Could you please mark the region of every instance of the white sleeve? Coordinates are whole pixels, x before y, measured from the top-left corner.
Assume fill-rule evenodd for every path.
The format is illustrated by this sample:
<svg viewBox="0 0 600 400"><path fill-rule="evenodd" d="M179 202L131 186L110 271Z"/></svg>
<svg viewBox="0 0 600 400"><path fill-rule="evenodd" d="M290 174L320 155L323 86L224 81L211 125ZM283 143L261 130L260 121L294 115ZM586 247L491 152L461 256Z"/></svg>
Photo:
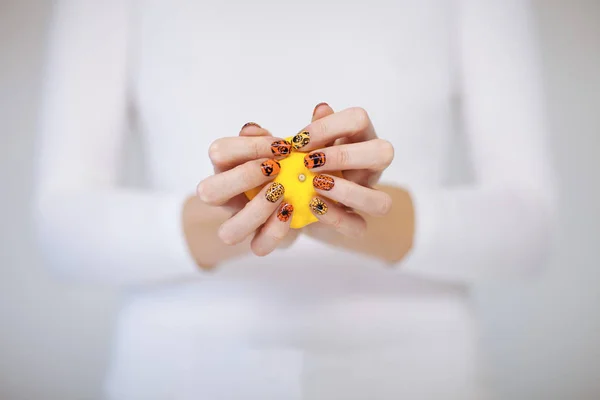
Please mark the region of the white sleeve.
<svg viewBox="0 0 600 400"><path fill-rule="evenodd" d="M181 216L184 194L164 193L118 187L121 147L127 126L127 69L129 26L129 9L126 1L64 0L58 2L51 27L37 156L37 190L34 214L40 247L46 264L62 275L79 280L119 284L142 283L174 278L197 271L187 249L182 231Z"/></svg>
<svg viewBox="0 0 600 400"><path fill-rule="evenodd" d="M406 271L435 278L464 281L494 278L535 269L543 262L553 235L555 212L554 182L546 150L542 95L530 5L525 0L460 0L459 37L463 116L476 178L475 184L460 188L410 188L415 204L416 229L414 247L401 268Z"/></svg>

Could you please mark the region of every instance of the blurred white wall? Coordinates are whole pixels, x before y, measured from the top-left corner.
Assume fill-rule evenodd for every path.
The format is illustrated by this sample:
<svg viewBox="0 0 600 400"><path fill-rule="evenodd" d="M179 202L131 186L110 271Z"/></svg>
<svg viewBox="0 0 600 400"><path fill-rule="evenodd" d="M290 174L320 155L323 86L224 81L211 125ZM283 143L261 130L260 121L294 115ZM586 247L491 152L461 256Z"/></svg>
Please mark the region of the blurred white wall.
<svg viewBox="0 0 600 400"><path fill-rule="evenodd" d="M0 399L5 400L61 400L98 398L103 370L108 358L108 342L116 307L116 294L96 288L74 288L54 282L41 267L33 249L28 218L29 201L32 193L33 148L43 54L44 36L51 7L51 1L21 0L0 0Z"/></svg>
<svg viewBox="0 0 600 400"><path fill-rule="evenodd" d="M481 288L479 306L484 319L484 338L493 367L492 381L504 399L600 399L600 1L537 0L537 14L541 36L551 141L561 187L561 229L557 248L546 273L534 282ZM51 5L47 0L0 0L0 399L98 399L103 370L108 359L109 339L119 296L107 289L70 286L53 281L41 267L32 245L27 213L32 192L33 147L43 54L43 43Z"/></svg>
<svg viewBox="0 0 600 400"><path fill-rule="evenodd" d="M600 0L537 0L537 20L540 34L549 132L560 191L560 228L556 247L548 269L538 281L507 289L503 287L492 288L493 294L482 301L480 306L485 312L487 340L497 373L494 380L506 399L600 399Z"/></svg>

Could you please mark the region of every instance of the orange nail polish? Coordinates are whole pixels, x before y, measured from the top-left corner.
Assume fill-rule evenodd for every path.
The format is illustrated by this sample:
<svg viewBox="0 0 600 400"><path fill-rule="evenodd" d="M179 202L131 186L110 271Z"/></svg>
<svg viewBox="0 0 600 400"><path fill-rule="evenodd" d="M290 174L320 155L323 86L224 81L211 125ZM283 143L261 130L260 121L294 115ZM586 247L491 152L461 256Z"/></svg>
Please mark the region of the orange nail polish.
<svg viewBox="0 0 600 400"><path fill-rule="evenodd" d="M321 152L316 152L318 153L307 154L309 155L305 156L304 162L306 167L310 169L316 168L325 165L326 161L326 157L325 153Z"/></svg>
<svg viewBox="0 0 600 400"><path fill-rule="evenodd" d="M335 185L335 182L333 178L325 175L318 175L314 177L313 182L313 186L318 189L328 191L332 190Z"/></svg>
<svg viewBox="0 0 600 400"><path fill-rule="evenodd" d="M280 172L281 168L279 162L271 159L266 161L261 164L261 170L263 174L263 175L268 176L276 175Z"/></svg>
<svg viewBox="0 0 600 400"><path fill-rule="evenodd" d="M273 142L271 145L271 150L274 156L288 156L291 152L292 148L292 144L284 140L280 140Z"/></svg>
<svg viewBox="0 0 600 400"><path fill-rule="evenodd" d="M283 203L279 208L277 215L278 219L283 222L285 222L289 221L292 216L294 209L293 205L292 205L288 203Z"/></svg>

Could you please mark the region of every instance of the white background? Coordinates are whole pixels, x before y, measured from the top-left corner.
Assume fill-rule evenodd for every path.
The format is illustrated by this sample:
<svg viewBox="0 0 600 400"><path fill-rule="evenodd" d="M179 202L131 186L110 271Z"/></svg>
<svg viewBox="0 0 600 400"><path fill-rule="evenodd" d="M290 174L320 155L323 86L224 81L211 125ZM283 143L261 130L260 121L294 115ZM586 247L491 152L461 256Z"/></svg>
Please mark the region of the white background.
<svg viewBox="0 0 600 400"><path fill-rule="evenodd" d="M523 399L577 399L600 398L600 1L536 0L536 14L540 39L553 160L559 177L561 200L561 229L551 262L544 274L533 281L510 285L491 285L478 289L478 307L484 323L484 340L493 371L491 378L500 398ZM104 366L107 362L111 329L118 303L118 294L107 288L71 286L54 281L41 266L32 244L28 213L32 191L32 166L44 41L52 2L45 0L0 0L0 399L98 399Z"/></svg>

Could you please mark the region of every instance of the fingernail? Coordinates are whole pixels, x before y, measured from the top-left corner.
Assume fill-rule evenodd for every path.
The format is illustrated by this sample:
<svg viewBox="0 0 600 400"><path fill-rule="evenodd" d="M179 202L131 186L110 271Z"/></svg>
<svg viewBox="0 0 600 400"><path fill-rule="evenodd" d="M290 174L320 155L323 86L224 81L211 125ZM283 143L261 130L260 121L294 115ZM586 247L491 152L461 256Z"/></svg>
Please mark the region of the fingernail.
<svg viewBox="0 0 600 400"><path fill-rule="evenodd" d="M241 129L243 130L245 128L249 126L254 126L260 128L262 127L258 124L254 122L248 122L244 124Z"/></svg>
<svg viewBox="0 0 600 400"><path fill-rule="evenodd" d="M283 203L280 207L278 211L277 216L280 221L285 222L289 221L291 217L294 210L294 206L288 203Z"/></svg>
<svg viewBox="0 0 600 400"><path fill-rule="evenodd" d="M322 106L328 106L328 103L324 102L320 102L322 103L317 104L314 109L313 112L313 116L315 115L318 108Z"/></svg>
<svg viewBox="0 0 600 400"><path fill-rule="evenodd" d="M280 171L281 167L279 162L271 159L266 161L261 164L261 170L263 174L263 175L268 176L277 175Z"/></svg>
<svg viewBox="0 0 600 400"><path fill-rule="evenodd" d="M285 193L285 189L283 185L277 182L273 182L267 191L265 196L268 201L272 203L274 203L278 201L284 194Z"/></svg>
<svg viewBox="0 0 600 400"><path fill-rule="evenodd" d="M328 210L328 206L327 205L324 201L319 198L313 198L309 205L311 209L314 213L318 215L322 215L326 214Z"/></svg>
<svg viewBox="0 0 600 400"><path fill-rule="evenodd" d="M306 155L304 161L305 166L310 169L316 168L325 165L326 161L326 157L325 153L321 152L316 152L318 153L314 153Z"/></svg>
<svg viewBox="0 0 600 400"><path fill-rule="evenodd" d="M302 131L294 136L292 140L292 145L294 149L298 150L304 147L310 143L310 133L307 131Z"/></svg>
<svg viewBox="0 0 600 400"><path fill-rule="evenodd" d="M291 153L292 145L292 144L284 140L277 140L271 144L271 150L274 156L287 156Z"/></svg>
<svg viewBox="0 0 600 400"><path fill-rule="evenodd" d="M313 186L318 189L326 191L330 191L335 186L335 182L333 178L329 176L323 175L318 175L314 177L313 182Z"/></svg>

